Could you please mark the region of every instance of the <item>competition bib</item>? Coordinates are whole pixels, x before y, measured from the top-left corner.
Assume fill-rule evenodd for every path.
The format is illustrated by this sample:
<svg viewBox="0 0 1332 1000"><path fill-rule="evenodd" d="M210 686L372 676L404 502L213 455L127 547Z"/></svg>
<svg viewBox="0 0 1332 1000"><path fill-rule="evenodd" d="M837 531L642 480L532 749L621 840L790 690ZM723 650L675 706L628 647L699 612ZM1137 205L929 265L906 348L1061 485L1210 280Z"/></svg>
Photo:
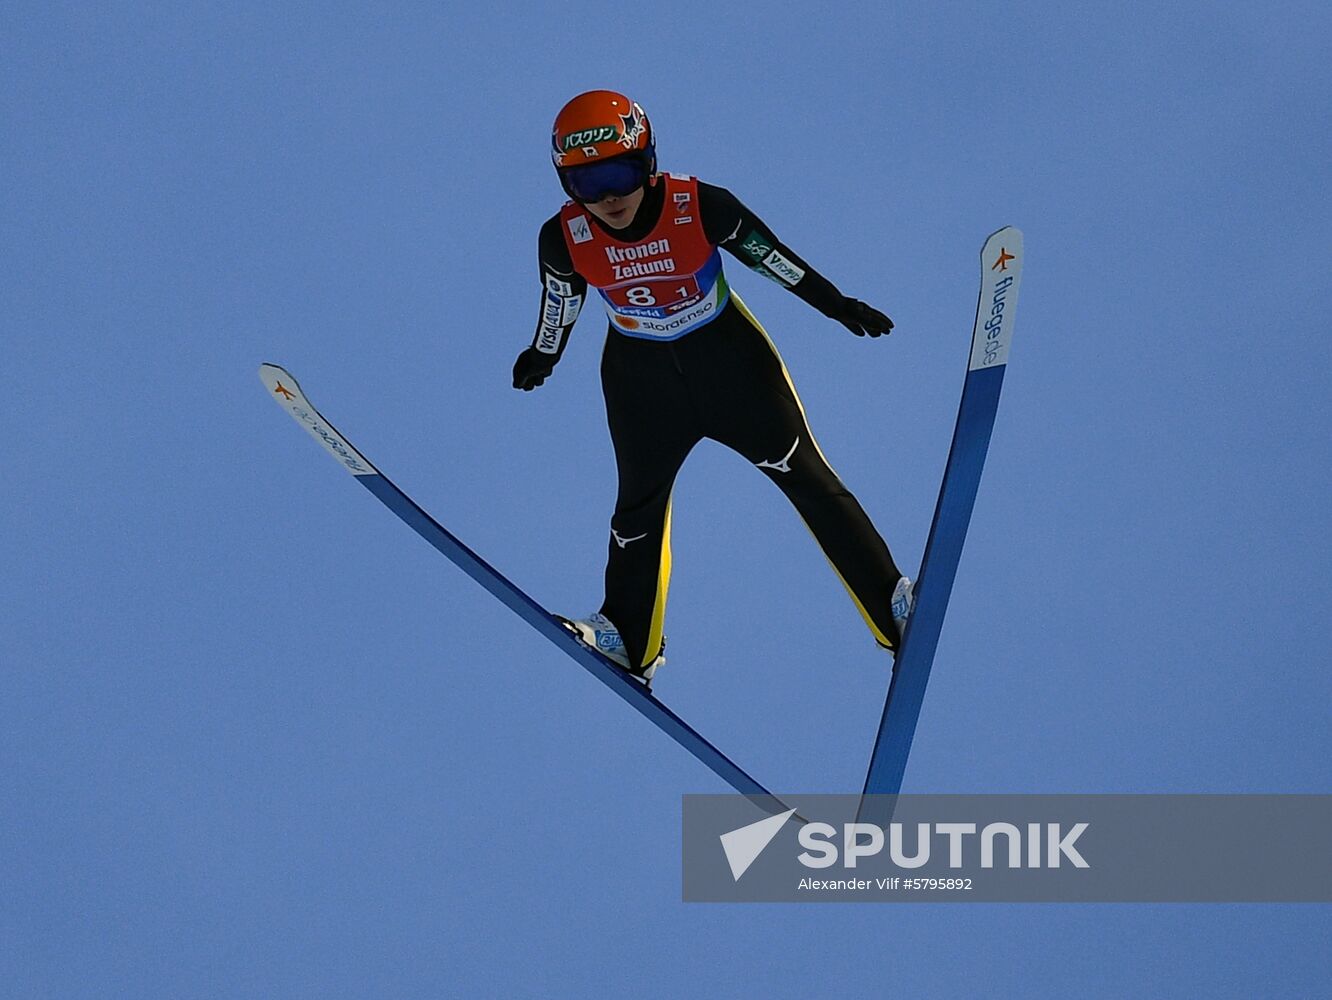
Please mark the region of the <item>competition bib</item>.
<svg viewBox="0 0 1332 1000"><path fill-rule="evenodd" d="M665 174L659 182L666 185L665 203L658 223L644 239L633 243L622 243L595 226L585 208L571 201L560 211L564 232L576 270L601 294L613 327L625 335L654 340L673 340L706 324L720 314L729 296L718 249L708 242L699 216L696 179Z"/></svg>

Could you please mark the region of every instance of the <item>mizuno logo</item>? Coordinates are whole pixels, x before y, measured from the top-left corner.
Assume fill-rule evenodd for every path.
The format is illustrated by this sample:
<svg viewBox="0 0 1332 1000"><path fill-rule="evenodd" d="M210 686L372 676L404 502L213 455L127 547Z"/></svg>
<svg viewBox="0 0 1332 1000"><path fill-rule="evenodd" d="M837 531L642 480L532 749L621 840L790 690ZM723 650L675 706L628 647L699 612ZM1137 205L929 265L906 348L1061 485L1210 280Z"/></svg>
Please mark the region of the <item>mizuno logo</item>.
<svg viewBox="0 0 1332 1000"><path fill-rule="evenodd" d="M1016 259L1015 255L1007 253L1006 248L1001 247L1001 252L999 257L991 268L992 270L1007 271L1007 262Z"/></svg>
<svg viewBox="0 0 1332 1000"><path fill-rule="evenodd" d="M639 536L629 537L628 538L620 536L616 530L612 529L612 535L619 548L625 549L628 544L643 539L647 537L647 533L640 534Z"/></svg>
<svg viewBox="0 0 1332 1000"><path fill-rule="evenodd" d="M792 472L789 463L800 442L800 438L797 437L791 448L784 457L776 462L762 461L756 463L757 467L762 468L772 469L778 472L785 473Z"/></svg>

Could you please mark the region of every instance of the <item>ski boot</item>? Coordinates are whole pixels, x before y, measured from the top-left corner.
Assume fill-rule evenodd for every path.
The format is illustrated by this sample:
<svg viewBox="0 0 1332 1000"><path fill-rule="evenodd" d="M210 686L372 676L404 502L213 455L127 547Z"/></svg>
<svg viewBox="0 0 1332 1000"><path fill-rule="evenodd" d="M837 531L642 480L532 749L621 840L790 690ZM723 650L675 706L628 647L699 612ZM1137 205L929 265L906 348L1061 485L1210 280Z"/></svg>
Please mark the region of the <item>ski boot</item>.
<svg viewBox="0 0 1332 1000"><path fill-rule="evenodd" d="M898 648L901 649L901 642L905 634L908 619L914 607L914 583L907 577L903 576L898 582L894 590L891 600L891 613L894 621L898 628L899 640Z"/></svg>
<svg viewBox="0 0 1332 1000"><path fill-rule="evenodd" d="M665 638L658 654L647 666L636 669L630 666L622 638L617 628L602 614L594 613L583 619L575 620L560 618L561 622L577 636L583 644L595 650L620 667L645 686L649 687L657 669L666 663L664 655Z"/></svg>

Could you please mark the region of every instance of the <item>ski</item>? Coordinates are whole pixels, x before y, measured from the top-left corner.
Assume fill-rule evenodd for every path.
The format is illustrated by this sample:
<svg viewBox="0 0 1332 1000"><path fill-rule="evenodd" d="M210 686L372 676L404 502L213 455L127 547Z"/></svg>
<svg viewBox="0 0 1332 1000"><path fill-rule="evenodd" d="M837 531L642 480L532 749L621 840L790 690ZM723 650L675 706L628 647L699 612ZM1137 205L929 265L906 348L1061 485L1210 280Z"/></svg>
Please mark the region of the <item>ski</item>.
<svg viewBox="0 0 1332 1000"><path fill-rule="evenodd" d="M379 500L459 568L739 792L746 795L760 807L775 814L789 808L671 710L628 673L580 641L560 621L437 522L358 451L312 405L290 373L277 365L263 364L258 372L271 397L303 427L346 469Z"/></svg>
<svg viewBox="0 0 1332 1000"><path fill-rule="evenodd" d="M897 656L864 787L864 795L898 795L976 497L996 413L1013 332L1023 260L1022 234L1016 227L1004 227L987 238L981 252L981 288L973 332L969 363L950 451L915 591L915 603ZM861 816L874 811L876 823L891 817L891 800L877 800L870 808L862 798Z"/></svg>

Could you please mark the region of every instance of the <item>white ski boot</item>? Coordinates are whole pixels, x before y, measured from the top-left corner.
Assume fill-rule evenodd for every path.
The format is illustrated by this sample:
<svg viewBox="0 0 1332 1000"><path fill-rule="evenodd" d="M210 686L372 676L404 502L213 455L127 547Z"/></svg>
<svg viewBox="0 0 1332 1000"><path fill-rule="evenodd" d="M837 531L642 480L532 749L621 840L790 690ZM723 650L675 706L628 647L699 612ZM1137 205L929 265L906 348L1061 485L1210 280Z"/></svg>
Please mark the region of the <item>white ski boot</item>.
<svg viewBox="0 0 1332 1000"><path fill-rule="evenodd" d="M617 628L602 614L594 613L583 619L574 620L561 618L562 622L585 644L603 655L622 668L636 679L649 686L657 668L665 664L664 654L660 651L654 660L645 667L638 669L630 667L622 638ZM665 640L663 636L662 651L665 647Z"/></svg>
<svg viewBox="0 0 1332 1000"><path fill-rule="evenodd" d="M894 590L891 600L891 612L893 619L899 630L899 650L901 645L901 640L904 636L908 619L914 607L914 583L907 577L903 576L898 582Z"/></svg>

